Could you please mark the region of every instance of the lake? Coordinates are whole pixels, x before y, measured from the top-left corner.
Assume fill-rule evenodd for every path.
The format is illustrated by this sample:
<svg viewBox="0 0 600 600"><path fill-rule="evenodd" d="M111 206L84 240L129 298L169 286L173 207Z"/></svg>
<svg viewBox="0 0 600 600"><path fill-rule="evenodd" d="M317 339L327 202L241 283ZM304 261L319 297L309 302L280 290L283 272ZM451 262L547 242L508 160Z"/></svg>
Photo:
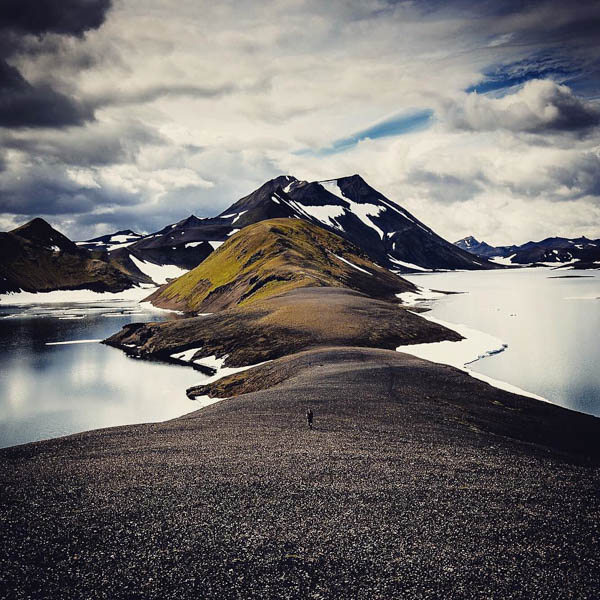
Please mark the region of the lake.
<svg viewBox="0 0 600 600"><path fill-rule="evenodd" d="M145 308L132 301L105 301L88 304L56 304L9 307L4 299L0 309L0 447L51 438L86 430L119 425L162 421L180 416L199 408L199 404L187 399L185 389L202 381L203 375L188 367L144 361L128 357L120 350L95 342L55 344L61 342L104 339L128 323L143 321L160 321L175 317L168 313Z"/></svg>
<svg viewBox="0 0 600 600"><path fill-rule="evenodd" d="M175 316L129 300L19 306L7 306L4 299L0 307L0 447L4 447L109 426L162 421L180 416L202 406L186 398L185 389L208 379L192 368L138 360L127 356L121 351L90 340L104 339L128 323L164 320ZM547 269L518 269L518 270L421 274L407 277L421 287L466 293L446 295L441 299L425 303L433 309L426 316L475 330L469 333L474 348L467 348L466 357L506 348L502 351L472 363L468 367L471 371L511 384L562 406L600 416L600 347L597 336L600 325L600 275L596 272L555 271ZM441 353L455 360L462 357L457 346L446 346ZM575 274L586 276L574 278L557 277Z"/></svg>
<svg viewBox="0 0 600 600"><path fill-rule="evenodd" d="M542 397L553 403L582 412L600 416L600 347L598 339L600 328L600 273L596 271L571 271L536 268L494 271L430 273L407 276L413 283L431 289L466 293L453 294L426 303L432 310L426 315L453 324L463 325L494 337L507 346L504 350L471 363L468 369L494 379L506 382ZM496 342L495 348L487 348L495 351L501 349Z"/></svg>

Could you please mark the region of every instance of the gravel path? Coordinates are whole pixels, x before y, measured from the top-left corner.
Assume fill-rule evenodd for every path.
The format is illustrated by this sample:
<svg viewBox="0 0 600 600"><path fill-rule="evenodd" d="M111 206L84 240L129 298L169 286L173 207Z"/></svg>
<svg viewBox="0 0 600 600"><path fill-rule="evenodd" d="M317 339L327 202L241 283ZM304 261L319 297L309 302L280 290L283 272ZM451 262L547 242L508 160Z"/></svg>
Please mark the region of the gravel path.
<svg viewBox="0 0 600 600"><path fill-rule="evenodd" d="M277 360L281 372L276 386L227 400L168 423L101 430L0 451L0 598L212 599L237 598L283 599L288 598L597 598L600 587L600 472L598 468L600 420L496 390L456 370L386 350L326 347ZM315 412L315 429L309 431L303 418L307 405Z"/></svg>

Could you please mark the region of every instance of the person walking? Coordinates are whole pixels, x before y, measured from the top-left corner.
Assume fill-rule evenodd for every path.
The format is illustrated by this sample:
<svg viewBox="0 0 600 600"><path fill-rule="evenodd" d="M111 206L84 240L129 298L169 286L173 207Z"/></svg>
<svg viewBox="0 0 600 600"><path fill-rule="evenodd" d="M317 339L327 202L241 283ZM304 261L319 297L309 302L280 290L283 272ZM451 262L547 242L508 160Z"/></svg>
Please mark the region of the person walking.
<svg viewBox="0 0 600 600"><path fill-rule="evenodd" d="M311 408L307 408L306 413L306 417L308 426L311 430L313 427L313 412Z"/></svg>

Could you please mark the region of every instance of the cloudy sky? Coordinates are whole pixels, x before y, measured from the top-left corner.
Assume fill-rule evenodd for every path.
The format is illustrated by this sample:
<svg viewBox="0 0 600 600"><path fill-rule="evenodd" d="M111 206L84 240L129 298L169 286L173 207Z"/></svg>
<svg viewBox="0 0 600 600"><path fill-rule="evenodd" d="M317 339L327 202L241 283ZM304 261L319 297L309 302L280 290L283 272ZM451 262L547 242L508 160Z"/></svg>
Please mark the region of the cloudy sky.
<svg viewBox="0 0 600 600"><path fill-rule="evenodd" d="M456 0L452 1L320 0L228 1L178 0L2 0L0 11L0 229L7 230L39 215L76 240L124 228L151 232L191 214L213 216L275 175L291 174L300 179L324 179L359 173L372 185L452 241L470 233L493 244L519 243L552 235L600 237L600 2L589 0Z"/></svg>

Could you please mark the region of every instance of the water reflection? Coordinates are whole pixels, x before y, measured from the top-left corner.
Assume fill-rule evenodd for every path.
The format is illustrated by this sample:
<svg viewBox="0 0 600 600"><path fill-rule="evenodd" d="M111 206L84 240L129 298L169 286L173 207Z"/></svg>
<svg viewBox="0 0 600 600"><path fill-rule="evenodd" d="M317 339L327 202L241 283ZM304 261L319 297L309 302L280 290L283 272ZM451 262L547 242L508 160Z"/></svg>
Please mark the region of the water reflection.
<svg viewBox="0 0 600 600"><path fill-rule="evenodd" d="M97 343L66 345L45 345L49 342L88 339L103 339L127 323L173 318L170 314L141 310L136 304L104 303L89 308L69 305L22 308L0 306L0 447L8 446L96 428L136 423L161 421L179 416L198 407L185 396L185 388L201 382L203 375L189 368L143 361L127 357L119 350Z"/></svg>
<svg viewBox="0 0 600 600"><path fill-rule="evenodd" d="M433 302L431 315L448 322L463 324L497 337L508 345L508 350L472 364L472 370L538 394L559 405L600 416L600 371L596 368L600 361L600 346L596 338L600 323L600 275L593 271L585 272L585 277L557 277L557 275L574 274L546 269L521 269L508 271L468 272L428 274L408 277L415 283L432 289L469 292L465 294L450 295L439 301Z"/></svg>

